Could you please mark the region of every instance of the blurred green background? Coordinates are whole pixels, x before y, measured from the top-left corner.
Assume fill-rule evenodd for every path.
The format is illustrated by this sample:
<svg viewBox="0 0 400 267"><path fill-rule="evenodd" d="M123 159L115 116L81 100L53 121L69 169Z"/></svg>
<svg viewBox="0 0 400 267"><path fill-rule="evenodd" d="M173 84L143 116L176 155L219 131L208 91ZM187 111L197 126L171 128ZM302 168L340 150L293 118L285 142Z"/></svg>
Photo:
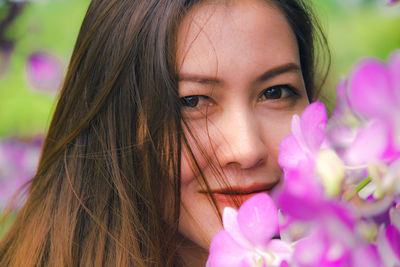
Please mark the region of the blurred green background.
<svg viewBox="0 0 400 267"><path fill-rule="evenodd" d="M40 149L40 141L45 132L50 119L62 78L65 73L77 34L88 4L88 0L51 0L22 1L0 0L0 170L0 192L10 192L22 183L17 183L11 186L6 181L19 179L25 180L33 176ZM352 66L363 57L377 57L385 61L392 51L400 47L400 4L388 6L384 0L314 0L315 8L329 41L332 58L332 63L329 76L323 88L322 99L331 109L334 102L336 84L339 78L347 75ZM5 200L0 197L0 205ZM19 172L22 168L28 171ZM25 160L21 163L21 157Z"/></svg>

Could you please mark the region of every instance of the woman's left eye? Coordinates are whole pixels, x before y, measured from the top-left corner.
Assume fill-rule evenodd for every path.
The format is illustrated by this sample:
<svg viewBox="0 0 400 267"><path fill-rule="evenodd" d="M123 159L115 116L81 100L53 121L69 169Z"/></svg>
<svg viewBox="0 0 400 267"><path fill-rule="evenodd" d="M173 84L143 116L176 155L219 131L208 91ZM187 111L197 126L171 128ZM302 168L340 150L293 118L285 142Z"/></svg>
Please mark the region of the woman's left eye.
<svg viewBox="0 0 400 267"><path fill-rule="evenodd" d="M263 91L260 97L261 100L274 100L286 98L296 96L298 96L295 89L291 86L287 85L277 85L268 88Z"/></svg>

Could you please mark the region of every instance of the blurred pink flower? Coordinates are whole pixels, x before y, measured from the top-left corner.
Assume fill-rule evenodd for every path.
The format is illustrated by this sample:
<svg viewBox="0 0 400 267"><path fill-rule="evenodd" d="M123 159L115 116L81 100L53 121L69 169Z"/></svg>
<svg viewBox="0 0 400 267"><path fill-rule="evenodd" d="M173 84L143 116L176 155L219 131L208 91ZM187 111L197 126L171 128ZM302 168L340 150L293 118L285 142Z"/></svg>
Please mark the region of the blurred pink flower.
<svg viewBox="0 0 400 267"><path fill-rule="evenodd" d="M297 220L303 220L307 221L312 220L316 217L320 216L323 211L325 211L325 206L323 205L324 197L324 191L322 186L314 177L312 171L308 172L303 169L295 169L285 170L283 180L284 181L283 185L275 194L278 206L285 214Z"/></svg>
<svg viewBox="0 0 400 267"><path fill-rule="evenodd" d="M322 228L315 229L309 236L297 242L293 256L293 261L297 267L318 267L322 266L327 267L378 267L382 266L381 260L375 245L369 244L363 244L351 243L355 241L352 240L353 232L345 239L338 238L330 234Z"/></svg>
<svg viewBox="0 0 400 267"><path fill-rule="evenodd" d="M53 55L49 53L45 52L37 52L30 55L28 59L26 68L27 72L27 76L29 81L35 89L44 91L49 92L55 92L59 90L61 86L62 78L62 65L59 59Z"/></svg>
<svg viewBox="0 0 400 267"><path fill-rule="evenodd" d="M0 209L6 206L16 191L30 179L34 176L37 166L39 158L41 145L41 139L35 139L23 142L19 140L12 139L0 140ZM22 203L17 203L15 204L19 205Z"/></svg>
<svg viewBox="0 0 400 267"><path fill-rule="evenodd" d="M393 225L389 225L385 228L383 224L379 230L376 242L377 246L385 267L395 267L400 266L400 230Z"/></svg>
<svg viewBox="0 0 400 267"><path fill-rule="evenodd" d="M400 50L393 52L387 65L377 59L366 59L356 66L348 81L348 86L347 90L350 108L365 122L355 139L356 141L349 147L346 158L350 158L350 162L357 158L356 164L366 164L370 161L379 159L389 163L400 157L400 54Z"/></svg>
<svg viewBox="0 0 400 267"><path fill-rule="evenodd" d="M215 235L210 246L210 254L208 260L207 266L212 267L220 267L225 266L230 267L261 266L279 266L291 260L292 248L288 244L281 240L272 238L278 231L278 211L272 199L266 193L260 193L247 200L237 211L229 207L225 208L223 215L223 221L224 229Z"/></svg>
<svg viewBox="0 0 400 267"><path fill-rule="evenodd" d="M388 5L393 5L399 2L400 0L389 0Z"/></svg>

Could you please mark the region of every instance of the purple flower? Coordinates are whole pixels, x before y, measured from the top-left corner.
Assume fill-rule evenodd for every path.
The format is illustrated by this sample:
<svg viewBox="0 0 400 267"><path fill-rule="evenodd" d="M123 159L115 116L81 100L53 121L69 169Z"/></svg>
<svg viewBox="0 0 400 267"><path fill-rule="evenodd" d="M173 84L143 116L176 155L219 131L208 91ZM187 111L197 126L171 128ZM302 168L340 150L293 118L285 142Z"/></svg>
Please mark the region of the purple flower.
<svg viewBox="0 0 400 267"><path fill-rule="evenodd" d="M393 208L390 209L389 213L391 224L395 226L396 228L400 230L400 204L397 204L397 207Z"/></svg>
<svg viewBox="0 0 400 267"><path fill-rule="evenodd" d="M400 266L400 231L394 225L390 225L385 229L384 225L382 225L379 230L376 242L377 246L385 267L395 267Z"/></svg>
<svg viewBox="0 0 400 267"><path fill-rule="evenodd" d="M303 184L308 179L313 183L322 183L328 195L336 195L340 193L340 185L344 177L344 167L341 160L334 151L328 148L328 144L325 137L325 133L327 122L327 114L324 105L318 101L309 105L303 112L301 117L294 115L292 119L292 134L283 139L279 147L280 151L278 162L285 172L289 170L295 170L303 169L309 178L303 179ZM318 176L314 175L314 171L318 172Z"/></svg>
<svg viewBox="0 0 400 267"><path fill-rule="evenodd" d="M276 198L279 208L287 215L298 220L303 220L307 221L319 216L321 211L324 210L324 206L321 205L324 198L323 188L321 184L315 181L312 172L311 174L301 169L298 170L294 169L292 170L286 170L284 173L284 183L281 189L276 192Z"/></svg>
<svg viewBox="0 0 400 267"><path fill-rule="evenodd" d="M284 215L289 216L292 220L305 222L315 224L322 223L327 227L332 224L334 229L337 224L341 224L349 231L353 231L355 226L356 216L353 209L334 199L326 199L321 185L310 178L310 174L303 171L295 170L285 171L283 188L276 192L276 198L278 206L282 211ZM344 232L344 228L340 231Z"/></svg>
<svg viewBox="0 0 400 267"><path fill-rule="evenodd" d="M296 266L302 267L333 266L341 266L345 267L356 266L381 267L381 260L375 245L369 244L356 232L356 218L352 215L352 211L342 204L327 201L320 204L325 208L317 210L311 221L308 222L309 233L303 238L298 241L294 247L292 262ZM303 203L299 203L299 207Z"/></svg>
<svg viewBox="0 0 400 267"><path fill-rule="evenodd" d="M335 107L327 124L327 138L330 144L335 150L339 155L342 155L346 148L350 146L354 140L357 133L360 122L358 118L355 115L353 111L349 106L349 102L347 92L348 84L347 80L341 80L336 89L336 100Z"/></svg>
<svg viewBox="0 0 400 267"><path fill-rule="evenodd" d="M41 52L37 52L30 55L27 61L27 65L26 67L28 79L35 89L42 90L48 92L56 92L60 88L62 80L62 65L59 59L52 55L48 53Z"/></svg>
<svg viewBox="0 0 400 267"><path fill-rule="evenodd" d="M378 267L382 266L381 260L375 245L358 241L352 237L355 233L350 233L350 236L343 238L339 231L338 233L341 237L336 237L320 225L309 235L297 243L293 254L293 258L294 266L303 267L317 267L321 266L328 267L356 267L360 266L367 267Z"/></svg>
<svg viewBox="0 0 400 267"><path fill-rule="evenodd" d="M380 254L383 260L385 267L389 267L400 266L400 210L400 206L390 208L390 212L389 210L391 224L386 227L382 224L380 228L376 239L376 243Z"/></svg>
<svg viewBox="0 0 400 267"><path fill-rule="evenodd" d="M366 244L368 245L364 245L354 248L352 252L352 262L351 266L355 266L355 267L359 266L368 267L379 267L383 266L383 263L381 258L378 252L377 246L373 244Z"/></svg>
<svg viewBox="0 0 400 267"><path fill-rule="evenodd" d="M9 139L0 141L0 208L5 207L13 195L18 189L34 176L39 158L41 143L41 139L36 139L25 142L18 140Z"/></svg>
<svg viewBox="0 0 400 267"><path fill-rule="evenodd" d="M350 161L358 158L365 163L374 160L382 160L386 162L391 162L400 157L400 55L400 51L395 51L391 57L387 65L377 59L366 59L356 66L348 82L348 86L347 90L349 105L364 123L364 127L360 130L356 138L356 142L349 147Z"/></svg>
<svg viewBox="0 0 400 267"><path fill-rule="evenodd" d="M318 153L325 139L325 130L327 122L327 116L325 107L321 102L316 102L309 105L302 113L301 118L297 115L294 115L292 121L292 134L283 139L279 147L280 151L278 162L283 169L289 169L298 168L305 164L307 167L313 164Z"/></svg>
<svg viewBox="0 0 400 267"><path fill-rule="evenodd" d="M388 145L388 129L386 124L379 120L372 120L364 127L360 128L352 143L348 147L345 152L343 156L344 161L349 165L354 166L365 165L378 160L384 158L384 153Z"/></svg>
<svg viewBox="0 0 400 267"><path fill-rule="evenodd" d="M272 199L266 193L260 193L247 200L237 211L228 207L224 209L223 218L224 229L215 235L210 246L210 254L207 262L209 267L219 266L239 267L250 266L280 266L280 264L287 264L291 257L292 251L291 247L286 243L278 239L272 239L274 235L278 232L278 211Z"/></svg>
<svg viewBox="0 0 400 267"><path fill-rule="evenodd" d="M297 243L294 251L293 258L297 266L302 267L312 267L323 266L327 267L334 266L346 266L344 263L348 262L350 254L348 250L344 245L339 242L334 243L331 239L323 229L319 229Z"/></svg>

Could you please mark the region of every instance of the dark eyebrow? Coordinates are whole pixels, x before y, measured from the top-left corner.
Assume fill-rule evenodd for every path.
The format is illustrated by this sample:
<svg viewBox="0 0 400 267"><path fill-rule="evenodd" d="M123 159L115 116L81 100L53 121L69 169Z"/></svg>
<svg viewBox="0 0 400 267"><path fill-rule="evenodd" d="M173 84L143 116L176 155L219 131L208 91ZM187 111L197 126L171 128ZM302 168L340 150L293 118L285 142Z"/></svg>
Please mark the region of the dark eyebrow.
<svg viewBox="0 0 400 267"><path fill-rule="evenodd" d="M300 72L301 70L300 66L294 63L288 63L271 69L260 75L256 80L256 82L261 82L266 81L281 74L288 72ZM180 81L186 81L198 83L203 84L210 84L215 85L220 84L223 82L222 81L214 76L215 77L212 77L204 75L193 74L187 73L180 73L178 79Z"/></svg>
<svg viewBox="0 0 400 267"><path fill-rule="evenodd" d="M289 72L297 72L297 73L301 72L301 69L299 65L294 63L289 63L282 65L269 70L264 73L258 77L256 81L259 82L261 82L266 81L275 77L281 74Z"/></svg>
<svg viewBox="0 0 400 267"><path fill-rule="evenodd" d="M214 85L219 84L222 82L218 78L194 74L181 73L180 75L179 73L179 81L186 81L198 83L203 84L210 84Z"/></svg>

